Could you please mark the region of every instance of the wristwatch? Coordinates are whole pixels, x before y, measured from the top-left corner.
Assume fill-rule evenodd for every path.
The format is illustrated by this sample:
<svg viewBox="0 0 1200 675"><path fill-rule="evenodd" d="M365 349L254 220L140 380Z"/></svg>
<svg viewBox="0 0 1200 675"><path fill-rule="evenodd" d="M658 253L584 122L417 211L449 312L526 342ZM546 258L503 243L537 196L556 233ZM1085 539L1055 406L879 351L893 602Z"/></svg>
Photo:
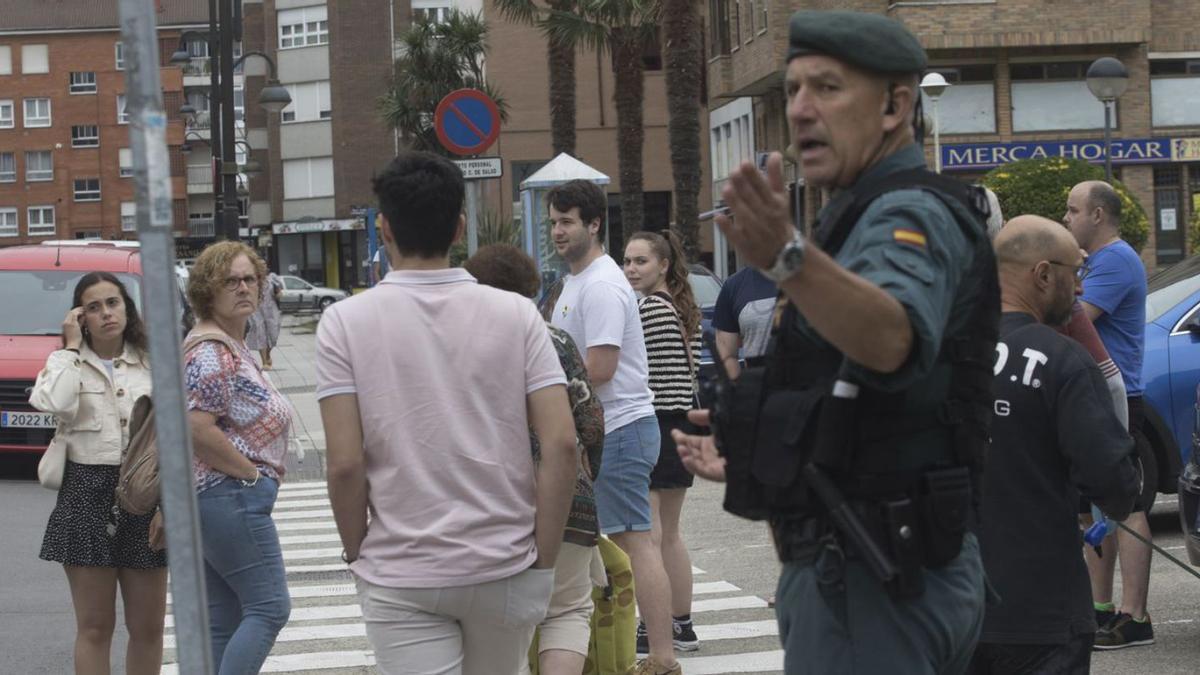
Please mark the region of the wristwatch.
<svg viewBox="0 0 1200 675"><path fill-rule="evenodd" d="M778 285L790 278L799 271L803 263L806 246L806 240L802 233L797 230L791 240L785 244L778 254L772 267L761 270L764 275Z"/></svg>

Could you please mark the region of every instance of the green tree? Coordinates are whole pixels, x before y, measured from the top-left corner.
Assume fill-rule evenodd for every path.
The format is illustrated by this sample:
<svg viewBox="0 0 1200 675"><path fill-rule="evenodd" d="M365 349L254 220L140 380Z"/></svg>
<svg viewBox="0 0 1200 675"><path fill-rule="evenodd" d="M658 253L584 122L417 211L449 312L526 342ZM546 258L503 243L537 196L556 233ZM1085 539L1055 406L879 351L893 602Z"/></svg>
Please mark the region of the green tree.
<svg viewBox="0 0 1200 675"><path fill-rule="evenodd" d="M551 34L543 28L547 38L548 83L552 149L555 156L564 152L571 155L576 154L576 110L575 45ZM496 0L496 6L504 17L521 23L542 27L543 18L537 5L531 0ZM550 11L568 13L573 10L575 0L548 0Z"/></svg>
<svg viewBox="0 0 1200 675"><path fill-rule="evenodd" d="M522 227L519 221L504 218L500 212L492 210L481 211L478 235L478 243L480 247L492 244L501 243L522 247ZM450 255L450 263L452 267L460 267L468 257L466 238L452 245L449 251Z"/></svg>
<svg viewBox="0 0 1200 675"><path fill-rule="evenodd" d="M705 76L701 19L697 0L662 0L662 9L668 114L668 134L675 193L675 230L680 236L688 260L696 261L700 251L698 211L698 200L701 187L700 112L702 80Z"/></svg>
<svg viewBox="0 0 1200 675"><path fill-rule="evenodd" d="M456 89L467 88L481 89L495 101L503 120L507 120L507 105L498 91L486 81L482 70L487 50L488 27L481 14L472 14L451 10L444 22L434 22L425 17L419 20L398 36L402 52L395 62L391 87L378 101L379 112L386 123L398 131L411 148L450 155L438 142L433 124L434 111L443 97Z"/></svg>
<svg viewBox="0 0 1200 675"><path fill-rule="evenodd" d="M981 183L995 192L999 200L1004 218L1009 219L1019 215L1038 215L1061 222L1071 188L1081 182L1091 180L1104 180L1104 169L1084 161L1059 157L1024 160L1000 166L987 173ZM1149 225L1145 211L1125 185L1115 179L1112 183L1122 202L1122 214L1120 222L1120 236L1139 252L1148 239Z"/></svg>

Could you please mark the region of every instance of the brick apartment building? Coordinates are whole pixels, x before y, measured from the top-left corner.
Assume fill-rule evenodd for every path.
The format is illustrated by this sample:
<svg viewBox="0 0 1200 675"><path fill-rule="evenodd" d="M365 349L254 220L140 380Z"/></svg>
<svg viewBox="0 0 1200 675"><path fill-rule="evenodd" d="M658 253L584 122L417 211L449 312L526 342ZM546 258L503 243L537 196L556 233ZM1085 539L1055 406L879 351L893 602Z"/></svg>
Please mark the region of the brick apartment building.
<svg viewBox="0 0 1200 675"><path fill-rule="evenodd" d="M1188 28L1196 21L1194 0L1115 0L1101 4L1085 0L1005 0L925 0L918 2L793 0L781 4L762 0L709 0L709 46L710 134L715 195L735 164L762 151L783 149L788 135L782 86L789 14L800 9L851 9L885 14L905 23L928 49L932 70L942 73L952 85L938 102L944 170L971 181L1006 161L1045 154L1103 161L1103 107L1090 93L1083 77L1090 62L1104 55L1118 58L1129 71L1129 88L1116 104L1114 123L1114 174L1135 193L1150 218L1151 235L1142 255L1149 268L1177 261L1185 254L1187 222L1200 203L1200 36ZM811 219L821 198L810 189L802 192L802 210ZM925 143L932 167L932 133Z"/></svg>
<svg viewBox="0 0 1200 675"><path fill-rule="evenodd" d="M441 19L451 8L485 14L490 28L486 73L509 103L509 117L496 144L486 154L503 158L503 179L483 181L479 208L509 217L519 217L518 183L551 160L547 65L543 37L533 28L506 22L485 0L345 0L327 5L317 0L245 0L245 49L265 51L277 61L279 80L291 89L294 104L270 119L251 104L246 111L247 139L268 172L250 179L250 226L269 229L273 267L333 287L352 288L366 283L366 238L361 211L374 203L369 178L392 158L402 143L382 124L375 103L390 84L396 38L419 14ZM611 176L610 206L617 208L617 146L613 75L609 59L581 49L577 57L577 125L579 158ZM645 181L647 224L665 226L671 221L673 185L667 149L665 78L659 62L646 75L645 129ZM254 101L266 70L249 60L246 64L246 99ZM712 202L702 194L702 210Z"/></svg>
<svg viewBox="0 0 1200 675"><path fill-rule="evenodd" d="M49 239L87 238L136 239L135 209L128 121L124 106L125 77L116 3L74 2L9 2L0 21L0 246L33 243ZM184 122L178 112L183 100L182 74L178 68L162 67L160 72L169 124L167 130L177 235L185 238L188 209L183 153ZM183 30L206 23L207 9L203 0L175 0L164 2L160 16L160 63L167 64Z"/></svg>

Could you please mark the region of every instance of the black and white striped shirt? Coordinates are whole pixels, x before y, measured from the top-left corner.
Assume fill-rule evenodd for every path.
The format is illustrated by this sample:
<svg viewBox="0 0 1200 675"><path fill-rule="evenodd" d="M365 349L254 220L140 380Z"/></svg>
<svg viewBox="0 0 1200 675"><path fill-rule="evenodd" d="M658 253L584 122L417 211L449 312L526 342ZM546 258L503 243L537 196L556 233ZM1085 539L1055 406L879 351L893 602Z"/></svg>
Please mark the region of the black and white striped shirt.
<svg viewBox="0 0 1200 675"><path fill-rule="evenodd" d="M693 408L696 385L695 365L698 361L701 347L699 325L695 331L692 343L692 358L690 363L687 355L679 317L674 306L665 295L655 294L639 299L639 308L648 360L649 386L653 396L653 404L656 411L685 411Z"/></svg>

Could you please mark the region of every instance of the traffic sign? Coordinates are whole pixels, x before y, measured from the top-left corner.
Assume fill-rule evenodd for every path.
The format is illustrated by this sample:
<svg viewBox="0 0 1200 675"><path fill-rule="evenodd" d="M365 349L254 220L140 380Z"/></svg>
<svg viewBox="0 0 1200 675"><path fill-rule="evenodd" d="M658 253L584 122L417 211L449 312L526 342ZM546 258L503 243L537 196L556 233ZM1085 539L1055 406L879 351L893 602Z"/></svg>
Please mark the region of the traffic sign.
<svg viewBox="0 0 1200 675"><path fill-rule="evenodd" d="M475 179L496 178L502 177L502 162L500 157L489 157L487 158L479 158L459 160L453 160L455 164L459 167L463 174L464 179L469 180Z"/></svg>
<svg viewBox="0 0 1200 675"><path fill-rule="evenodd" d="M439 141L447 150L459 155L472 155L481 153L494 143L500 132L500 117L497 105L483 92L476 89L459 89L445 96L437 106L434 116L435 131Z"/></svg>

